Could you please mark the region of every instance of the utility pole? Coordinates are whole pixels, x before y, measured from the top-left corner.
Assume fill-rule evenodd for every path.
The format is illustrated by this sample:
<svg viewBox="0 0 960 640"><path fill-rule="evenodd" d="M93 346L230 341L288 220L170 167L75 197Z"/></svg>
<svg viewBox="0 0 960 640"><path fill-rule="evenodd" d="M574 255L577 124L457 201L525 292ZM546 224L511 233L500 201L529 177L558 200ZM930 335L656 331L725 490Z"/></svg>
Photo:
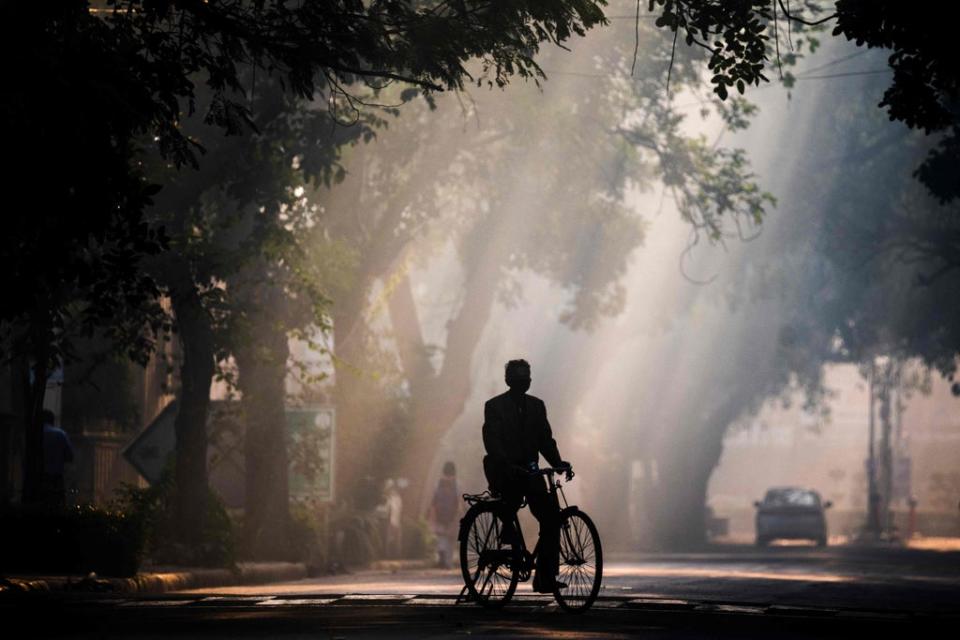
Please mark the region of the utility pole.
<svg viewBox="0 0 960 640"><path fill-rule="evenodd" d="M893 489L892 413L891 408L892 392L894 383L896 364L891 360L885 364L882 373L880 392L880 408L879 412L881 429L879 446L878 493L880 497L878 515L882 535L889 537L892 532L891 504Z"/></svg>
<svg viewBox="0 0 960 640"><path fill-rule="evenodd" d="M874 539L879 539L881 529L879 515L879 494L877 490L876 475L876 468L874 448L875 432L875 389L876 367L874 360L871 360L868 376L869 404L867 468L868 499L867 504L867 516L864 534Z"/></svg>
<svg viewBox="0 0 960 640"><path fill-rule="evenodd" d="M864 537L874 540L891 539L894 531L891 508L894 490L894 438L899 439L900 425L899 393L901 369L901 363L893 357L884 356L873 359L870 364L869 377L870 409L867 469L868 477L868 509ZM878 444L876 424L879 408L880 430ZM897 432L894 432L894 412L896 412Z"/></svg>

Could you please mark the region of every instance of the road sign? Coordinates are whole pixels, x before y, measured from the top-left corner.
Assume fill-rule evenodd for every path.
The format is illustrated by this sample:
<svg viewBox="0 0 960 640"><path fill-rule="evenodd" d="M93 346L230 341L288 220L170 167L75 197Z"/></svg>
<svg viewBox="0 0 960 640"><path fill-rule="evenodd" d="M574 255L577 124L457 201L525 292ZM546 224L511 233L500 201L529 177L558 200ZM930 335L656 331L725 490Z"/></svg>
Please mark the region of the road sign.
<svg viewBox="0 0 960 640"><path fill-rule="evenodd" d="M149 483L154 484L160 481L163 470L175 448L176 439L175 435L174 424L178 410L178 403L175 399L163 409L154 419L122 452L124 457Z"/></svg>
<svg viewBox="0 0 960 640"><path fill-rule="evenodd" d="M301 407L286 409L288 448L288 456L290 468L290 498L295 500L330 502L333 498L334 447L335 413L333 407Z"/></svg>
<svg viewBox="0 0 960 640"><path fill-rule="evenodd" d="M332 501L333 494L335 410L331 407L288 407L285 412L286 416L290 495L291 499L318 502ZM243 439L242 422L239 418L238 403L214 400L211 404L208 419L208 465L211 485L230 507L242 507L244 502ZM173 400L125 449L122 454L151 485L158 482L175 448L176 439L174 426L179 404Z"/></svg>

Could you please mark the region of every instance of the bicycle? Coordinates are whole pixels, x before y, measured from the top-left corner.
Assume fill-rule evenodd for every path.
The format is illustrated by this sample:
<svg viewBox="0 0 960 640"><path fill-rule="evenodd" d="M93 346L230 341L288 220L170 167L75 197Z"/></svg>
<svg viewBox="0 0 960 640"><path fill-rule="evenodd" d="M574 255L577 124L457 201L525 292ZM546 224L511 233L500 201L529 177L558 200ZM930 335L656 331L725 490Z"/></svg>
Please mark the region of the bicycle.
<svg viewBox="0 0 960 640"><path fill-rule="evenodd" d="M539 550L539 541L532 553L527 550L518 516L525 503L515 510L506 507L500 497L485 492L480 494L464 494L463 499L471 505L460 523L459 534L461 571L469 598L486 607L502 607L513 597L518 582L530 580ZM568 472L566 468L544 468L531 474L547 476L551 494L559 492L565 506L560 513L559 573L556 580L568 586L554 589L553 596L565 611L580 612L587 610L597 598L602 580L602 551L600 538L595 525L586 513L567 503L560 481L553 475Z"/></svg>

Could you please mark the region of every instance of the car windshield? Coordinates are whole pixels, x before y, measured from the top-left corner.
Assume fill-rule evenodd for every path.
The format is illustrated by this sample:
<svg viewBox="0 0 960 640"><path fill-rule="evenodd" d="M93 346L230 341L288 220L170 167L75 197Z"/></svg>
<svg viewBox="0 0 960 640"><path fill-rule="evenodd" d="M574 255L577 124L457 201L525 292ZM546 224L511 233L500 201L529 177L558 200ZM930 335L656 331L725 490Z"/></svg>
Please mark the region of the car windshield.
<svg viewBox="0 0 960 640"><path fill-rule="evenodd" d="M769 490L764 499L764 506L788 506L817 507L820 503L818 495L811 491L800 489L787 488Z"/></svg>

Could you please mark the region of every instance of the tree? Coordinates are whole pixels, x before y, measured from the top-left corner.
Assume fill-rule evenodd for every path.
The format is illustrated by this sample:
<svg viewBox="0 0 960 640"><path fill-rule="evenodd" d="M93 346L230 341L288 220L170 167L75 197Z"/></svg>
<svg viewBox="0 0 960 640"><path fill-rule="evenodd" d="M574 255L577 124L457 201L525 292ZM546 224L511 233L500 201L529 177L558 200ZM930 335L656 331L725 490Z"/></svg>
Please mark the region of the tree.
<svg viewBox="0 0 960 640"><path fill-rule="evenodd" d="M673 101L663 89L670 59L669 40L645 36L639 72L630 78L632 46L609 47L610 40L585 42L577 47L579 59L592 61L601 72L587 79L553 74L541 93L514 88L507 106L482 93L459 103L439 100L430 120L418 115L409 104L373 146L354 151L346 160L347 178L328 194L316 194L327 213L320 226L331 240L343 244L357 262L345 290L331 293L336 352L340 459L351 459L350 469L338 470L340 496L354 496L366 477L380 478L399 473L411 480L408 496L416 507L440 439L462 413L475 383L472 373L476 347L497 305L519 304L518 275L533 272L566 289L571 297L561 316L569 326L587 331L622 308L624 293L620 280L643 235L643 220L626 202L632 189L648 189L664 180L689 221L703 233L719 238L756 224L772 200L757 187L741 152L720 148L683 132L683 118L672 110ZM386 309L403 381L410 430L400 444L392 440L391 469L358 463L377 442L377 428L367 411L370 400L355 369L363 369L362 349L371 307ZM438 322L447 328L441 344L427 344L420 329L424 312L411 291L409 269L432 260L444 247L451 247L461 269ZM694 92L699 85L695 56L679 56L674 82ZM733 125L745 107L739 102L726 113ZM540 63L548 70L561 62L551 56Z"/></svg>
<svg viewBox="0 0 960 640"><path fill-rule="evenodd" d="M201 145L186 134L180 122L200 107L205 122L235 134L253 122L245 101L241 70L250 66L282 80L290 95L305 99L324 88L335 106L340 96L355 104L346 88L355 83L401 80L428 92L461 87L466 78L465 59L481 57L485 71L475 79L503 86L511 76L536 77L540 72L531 58L542 41L560 42L602 21L599 5L589 1L544 3L518 2L494 11L481 3L423 6L413 3L289 3L169 1L105 2L92 9L85 0L53 5L4 2L3 23L14 30L3 41L18 73L5 88L4 135L17 172L11 178L27 192L48 194L43 215L19 215L3 251L3 272L12 275L9 301L1 320L5 327L30 327L28 332L9 329L14 351L35 363L27 414L26 498L33 496L39 471L39 414L47 372L56 362L70 333L60 330L68 309L81 308L85 325L121 332L107 321L120 316L132 355L142 359L151 347L144 320L117 313L117 297L134 309L156 303L159 287L137 267L141 257L160 254L164 236L144 222L144 210L158 189L145 180L138 157L143 138L153 136L162 155L176 167L196 164ZM211 335L204 327L204 311L192 287L192 274L175 266L166 272L179 283L169 290L182 335L192 334L199 351L185 350L184 392L199 398L212 371ZM204 483L202 455L205 401L185 404L176 429L186 449L180 454L181 482L189 475ZM50 190L33 168L44 164L48 150L66 143L69 170ZM66 92L76 99L80 112L66 119L55 109ZM198 104L195 86L199 80L211 91L210 104ZM183 503L182 517L193 521L201 512Z"/></svg>
<svg viewBox="0 0 960 640"><path fill-rule="evenodd" d="M926 138L887 126L862 106L863 84L853 77L827 109L811 139L792 152L799 161L804 204L776 236L785 249L760 262L773 276L769 291L779 291L780 303L768 314L782 324L776 347L779 361L770 367L752 367L767 372L740 404L744 410L787 387L792 377L804 387L814 403L823 391L819 380L824 363L853 361L870 367L878 354L901 360L916 357L952 378L960 349L956 331L956 270L959 264L955 199L957 194L958 64L948 48L949 38L943 23L902 3L842 1L834 3L806 3L799 9L779 1L771 3L650 2L650 10L660 14L656 24L685 35L686 43L708 51L716 94L725 100L732 86L743 94L747 85L760 83L782 63L793 59L790 37L809 41L830 24L834 33L865 47L890 49L888 62L893 74L879 104L891 119L930 135ZM720 421L709 439L717 456L707 455L701 469L713 468L719 455L721 439L730 422ZM779 71L789 86L793 76ZM874 90L885 82L881 80L867 85ZM835 146L837 140L846 141L842 151ZM827 159L812 149L827 150Z"/></svg>
<svg viewBox="0 0 960 640"><path fill-rule="evenodd" d="M704 0L650 0L649 11L658 11L657 25L667 27L678 35L682 30L687 45L695 45L710 52L708 67L714 74L715 92L724 99L734 85L742 95L747 85L758 85L767 79L764 74L773 63L781 64L781 42L789 42L790 32L833 25L832 34L869 48L882 48L892 51L888 61L893 77L878 106L885 108L890 119L902 122L912 129L941 134L914 174L941 202L950 202L960 195L957 168L960 152L960 66L951 46L951 28L932 14L895 0L837 0L833 2L808 1L792 8L781 0L714 3Z"/></svg>
<svg viewBox="0 0 960 640"><path fill-rule="evenodd" d="M141 213L156 190L144 182L134 166L136 125L124 112L113 110L111 100L134 105L142 96L140 88L126 78L121 60L106 47L111 35L98 24L87 24L75 3L58 3L56 7L7 2L0 9L4 32L2 54L11 63L0 109L0 133L3 137L9 212L0 251L5 297L0 316L4 360L13 359L25 393L23 414L25 434L23 502L36 502L42 468L42 429L40 412L49 374L74 357L74 340L98 333L114 340L119 350L142 362L165 321L155 304L156 286L137 269L138 257L157 253L162 248L162 235L144 225ZM64 92L69 86L71 110L68 118L63 114ZM103 82L112 85L109 97L102 89ZM13 38L12 29L29 37ZM89 69L98 69L97 79L90 76Z"/></svg>
<svg viewBox="0 0 960 640"><path fill-rule="evenodd" d="M311 322L323 326L323 297L314 274L304 267L297 235L311 225L315 212L306 207L298 194L306 183L330 184L342 170L338 163L342 148L370 136L377 117L368 115L352 127L336 126L327 102L314 103L287 95L273 78L261 79L248 104L254 128L229 136L195 118L183 121L182 127L193 139L205 141L206 153L197 170L179 170L157 153L152 165L156 179L166 184L150 214L152 222L167 229L170 249L148 263L149 272L170 296L183 353L180 378L176 472L178 516L184 536L199 535L205 506L206 466L206 426L211 386L215 373L242 390L247 424L247 510L245 523L248 552L284 549L285 516L274 518L272 509L287 514L284 413L287 336L291 331ZM279 538L263 537L277 529ZM238 367L228 366L231 356Z"/></svg>
<svg viewBox="0 0 960 640"><path fill-rule="evenodd" d="M195 165L202 147L181 128L182 120L200 108L205 122L235 134L252 121L245 104L242 68L253 67L281 79L292 97L311 98L318 89L353 100L345 88L360 82L405 81L428 92L461 87L467 79L504 85L511 76L536 77L541 74L532 57L543 42L561 42L603 21L599 3L588 0L561 0L545 3L523 0L494 8L482 2L420 4L404 2L362 4L349 1L300 3L190 0L105 2L92 6L85 0L60 3L3 2L4 53L15 71L4 88L3 127L9 183L17 186L17 214L0 252L0 268L9 278L2 322L12 347L34 368L27 415L26 499L32 499L39 471L39 413L47 373L67 348L70 332L61 330L67 316L78 316L80 324L126 334L132 355L142 359L151 339L133 313L117 314L117 300L134 309L155 303L159 289L137 266L141 258L161 253L164 236L144 222L144 212L158 189L144 178L139 156L144 139L154 138L162 154L176 166ZM52 148L67 169L51 182L36 168L48 165ZM172 293L176 305L194 307L179 316L184 325L199 312L188 294ZM485 72L476 77L466 75L465 60L481 58ZM203 83L213 94L209 104L197 104L196 83ZM206 378L208 352L187 356ZM45 199L39 216L30 204L41 192ZM74 108L68 118L60 111L66 95ZM194 424L202 424L199 413L187 412ZM109 320L122 317L120 329ZM186 381L190 390L203 384Z"/></svg>
<svg viewBox="0 0 960 640"><path fill-rule="evenodd" d="M806 390L808 404L816 406L825 400L821 377L824 366L833 363L855 363L885 381L877 385L882 433L889 433L890 377L898 377L903 362L915 359L947 376L955 374L960 343L956 328L960 307L956 302L960 280L955 272L943 270L940 256L921 242L951 235L956 225L955 212L930 195L924 187L911 178L910 169L929 152L933 141L889 122L861 97L882 92L882 79L866 77L854 81L812 104L818 115L815 128L782 145L793 159L790 178L779 191L783 204L778 222L767 229L759 252L750 263L751 271L764 274L752 286L748 272L738 275L738 307L748 305L751 313L742 319L750 334L749 350L763 358L749 367L726 367L738 374L731 378L747 392L743 412L784 391ZM705 433L718 455L704 461L708 468L715 466L730 420ZM890 450L880 456L880 493L889 496ZM716 380L716 385L731 386L730 380ZM889 364L875 367L881 356ZM725 330L721 342L731 340Z"/></svg>

